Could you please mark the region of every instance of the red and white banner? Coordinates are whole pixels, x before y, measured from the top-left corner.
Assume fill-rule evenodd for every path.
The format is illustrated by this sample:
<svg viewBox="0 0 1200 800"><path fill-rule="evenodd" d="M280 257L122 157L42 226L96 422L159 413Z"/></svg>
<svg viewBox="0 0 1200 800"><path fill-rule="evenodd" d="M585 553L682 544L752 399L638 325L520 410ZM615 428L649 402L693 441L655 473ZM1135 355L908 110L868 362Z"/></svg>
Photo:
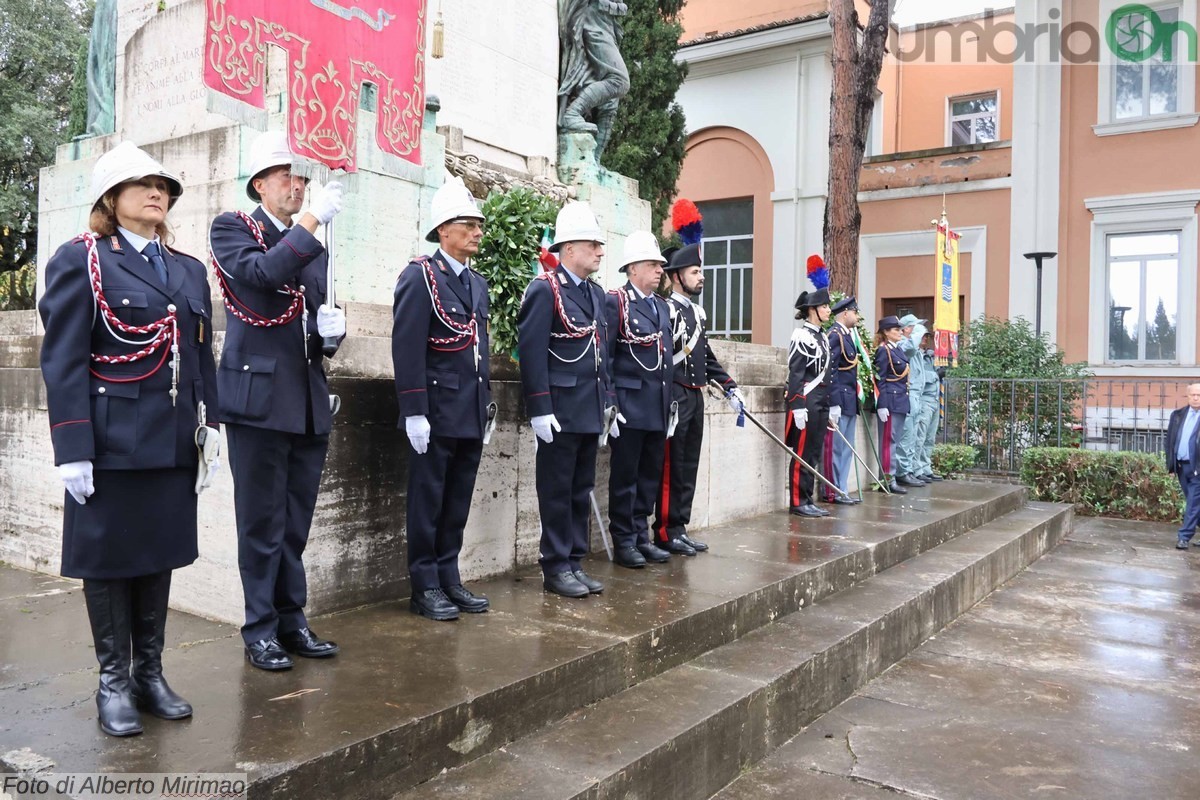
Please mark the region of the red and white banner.
<svg viewBox="0 0 1200 800"><path fill-rule="evenodd" d="M287 51L288 134L292 152L333 169L356 171L356 126L361 86L365 81L378 86L377 145L387 154L420 165L420 139L424 108L425 0L206 0L204 82L211 90L255 109L265 109L266 45L276 45Z"/></svg>

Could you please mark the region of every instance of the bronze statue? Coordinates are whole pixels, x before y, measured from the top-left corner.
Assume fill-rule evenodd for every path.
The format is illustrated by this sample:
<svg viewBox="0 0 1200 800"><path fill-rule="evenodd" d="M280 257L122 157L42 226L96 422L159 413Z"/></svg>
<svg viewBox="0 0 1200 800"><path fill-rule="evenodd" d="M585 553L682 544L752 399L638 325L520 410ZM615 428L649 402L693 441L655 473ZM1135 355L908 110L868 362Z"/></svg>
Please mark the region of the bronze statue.
<svg viewBox="0 0 1200 800"><path fill-rule="evenodd" d="M118 16L117 0L98 0L95 9L93 26L90 35L87 62L87 80L88 98L87 135L101 135L114 132L116 128L115 109L116 52Z"/></svg>
<svg viewBox="0 0 1200 800"><path fill-rule="evenodd" d="M595 136L597 162L610 136L619 102L630 90L629 74L619 48L622 32L618 18L628 13L627 4L611 0L559 0L560 41L561 45L558 125L560 133L589 133Z"/></svg>

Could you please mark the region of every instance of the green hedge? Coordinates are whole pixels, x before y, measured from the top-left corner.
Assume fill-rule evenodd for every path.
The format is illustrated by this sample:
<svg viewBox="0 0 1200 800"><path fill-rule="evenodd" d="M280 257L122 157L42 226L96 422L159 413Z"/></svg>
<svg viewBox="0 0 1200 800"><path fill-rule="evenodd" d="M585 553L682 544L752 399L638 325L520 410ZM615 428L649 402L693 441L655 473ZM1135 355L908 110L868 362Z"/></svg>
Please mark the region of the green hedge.
<svg viewBox="0 0 1200 800"><path fill-rule="evenodd" d="M1144 453L1078 450L1073 448L1029 448L1023 454L1020 476L1036 500L1074 504L1078 512L1086 515L1115 517L1132 520L1176 522L1182 517L1183 499L1176 477L1167 472L1161 456Z"/></svg>
<svg viewBox="0 0 1200 800"><path fill-rule="evenodd" d="M964 473L976 464L977 452L974 447L967 445L945 444L936 444L933 450L931 458L931 463L935 472L945 477L953 477Z"/></svg>

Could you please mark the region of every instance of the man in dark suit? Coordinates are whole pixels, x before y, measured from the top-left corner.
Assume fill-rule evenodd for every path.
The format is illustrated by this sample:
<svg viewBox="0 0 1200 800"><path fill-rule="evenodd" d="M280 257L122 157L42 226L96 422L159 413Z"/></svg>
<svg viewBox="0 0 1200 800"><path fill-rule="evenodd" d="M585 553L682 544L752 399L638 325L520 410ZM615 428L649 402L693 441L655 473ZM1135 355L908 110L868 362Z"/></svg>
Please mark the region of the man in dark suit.
<svg viewBox="0 0 1200 800"><path fill-rule="evenodd" d="M1172 412L1169 422L1166 440L1166 463L1168 471L1177 475L1185 500L1185 510L1176 545L1177 549L1186 550L1193 539L1197 525L1200 521L1200 434L1200 383L1189 385L1187 389L1188 405Z"/></svg>
<svg viewBox="0 0 1200 800"><path fill-rule="evenodd" d="M673 342L673 400L679 404L678 422L673 436L666 444L662 486L656 506L655 528L658 545L672 553L691 556L708 549L707 544L690 538L687 532L695 491L704 432L704 391L710 378L715 380L724 388L730 408L739 414L745 402L736 384L716 358L707 340L705 311L695 301L701 293L705 282L699 244L690 244L676 250L668 250L669 262L666 269L671 280L672 294L669 301L672 308Z"/></svg>
<svg viewBox="0 0 1200 800"><path fill-rule="evenodd" d="M253 144L247 195L261 205L250 215L228 212L217 217L211 226L210 244L227 313L227 333L218 373L220 411L229 445L239 543L239 564L245 600L246 623L241 630L250 664L269 671L291 668L289 653L305 657L330 657L338 652L337 644L319 639L309 628L303 611L307 596L302 556L308 537L332 423L330 396L323 368L322 339L340 339L345 333L345 319L340 309L325 307L327 254L314 234L342 208L342 186L330 181L315 197L307 212L301 214L308 181L292 174L293 157L283 133L265 133Z"/></svg>
<svg viewBox="0 0 1200 800"><path fill-rule="evenodd" d="M484 216L460 178L451 178L437 192L432 199L432 223L425 239L440 243L435 255L414 260L400 274L394 294L393 361L401 419L410 443L406 530L411 591L410 611L434 620L453 620L463 613L486 613L490 602L466 589L459 574L458 562L489 418L495 410L490 393L487 281L468 266L482 239Z"/></svg>
<svg viewBox="0 0 1200 800"><path fill-rule="evenodd" d="M609 349L617 405L627 422L620 427L621 437L611 440L609 495L610 530L614 544L614 561L621 566L640 569L649 561L659 563L667 561L671 555L650 542L648 522L662 478L662 467L671 413L672 393L671 323L668 302L655 295L665 263L652 232L638 230L626 239L620 270L628 275L626 286L608 293L606 313L610 332Z"/></svg>
<svg viewBox="0 0 1200 800"><path fill-rule="evenodd" d="M620 416L616 413L607 353L609 332L604 310L605 292L587 277L599 270L605 237L587 203L568 202L557 215L555 240L550 249L559 254L561 266L534 279L526 290L518 316L518 347L525 404L537 441L535 476L542 530L539 562L543 570L545 590L559 595L578 598L602 592L604 586L582 571L581 560L587 554L590 499L595 480L595 464L600 436L608 425L612 435L619 435Z"/></svg>

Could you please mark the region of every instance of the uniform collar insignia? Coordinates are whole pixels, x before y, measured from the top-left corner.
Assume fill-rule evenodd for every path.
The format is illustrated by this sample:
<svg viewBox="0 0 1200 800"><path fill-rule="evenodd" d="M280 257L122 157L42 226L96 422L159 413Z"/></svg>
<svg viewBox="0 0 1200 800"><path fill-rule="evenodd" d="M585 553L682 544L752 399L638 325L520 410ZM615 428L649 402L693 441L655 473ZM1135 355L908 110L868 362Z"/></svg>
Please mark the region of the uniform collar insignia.
<svg viewBox="0 0 1200 800"><path fill-rule="evenodd" d="M111 235L110 238L110 246L113 252L119 253L123 252L118 235Z"/></svg>
<svg viewBox="0 0 1200 800"><path fill-rule="evenodd" d="M561 285L567 285L568 282L565 275L561 273L557 273L557 277Z"/></svg>

